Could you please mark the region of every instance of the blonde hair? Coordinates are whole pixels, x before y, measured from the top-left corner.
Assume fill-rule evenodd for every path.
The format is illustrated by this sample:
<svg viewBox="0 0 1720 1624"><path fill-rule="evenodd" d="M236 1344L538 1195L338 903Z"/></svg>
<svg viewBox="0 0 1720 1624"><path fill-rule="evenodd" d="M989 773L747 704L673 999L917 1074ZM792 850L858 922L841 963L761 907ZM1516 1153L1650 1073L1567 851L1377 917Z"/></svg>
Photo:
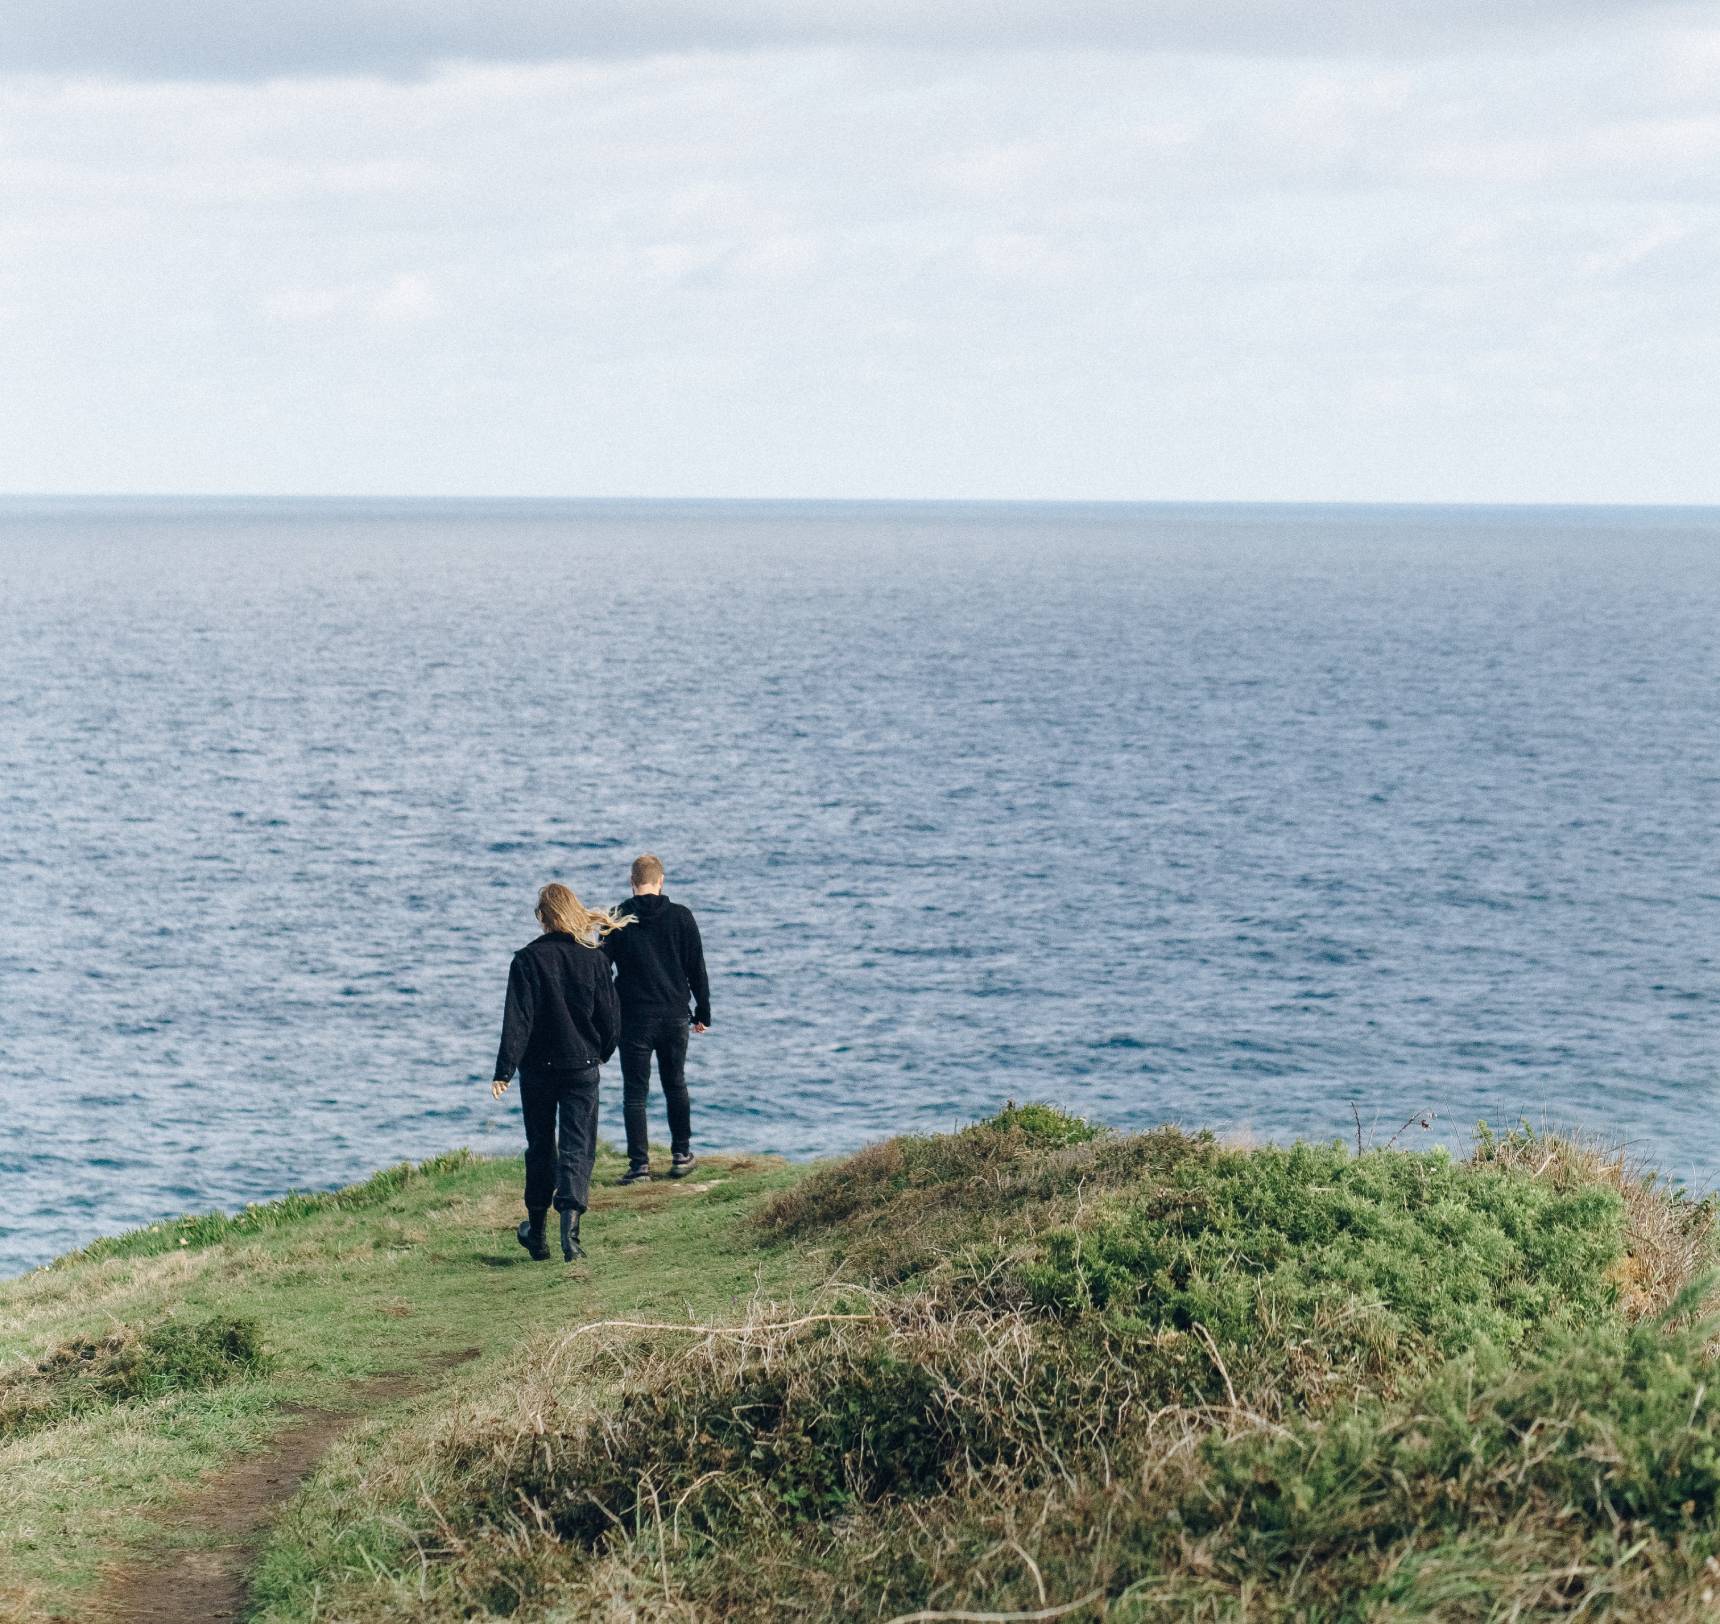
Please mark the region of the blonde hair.
<svg viewBox="0 0 1720 1624"><path fill-rule="evenodd" d="M664 868L660 859L652 854L647 853L639 856L632 863L630 873L630 882L635 888L661 882L664 878Z"/></svg>
<svg viewBox="0 0 1720 1624"><path fill-rule="evenodd" d="M603 937L630 922L627 918L618 918L606 910L586 908L567 886L553 882L541 888L534 913L547 932L570 933L587 947L596 947Z"/></svg>

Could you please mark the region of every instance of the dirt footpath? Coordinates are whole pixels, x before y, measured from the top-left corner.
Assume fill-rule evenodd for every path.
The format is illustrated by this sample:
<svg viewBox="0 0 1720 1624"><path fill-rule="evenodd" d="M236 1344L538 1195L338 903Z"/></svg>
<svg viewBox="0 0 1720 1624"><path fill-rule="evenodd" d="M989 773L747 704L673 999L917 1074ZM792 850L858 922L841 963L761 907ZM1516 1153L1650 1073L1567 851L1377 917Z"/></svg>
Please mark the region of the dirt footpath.
<svg viewBox="0 0 1720 1624"><path fill-rule="evenodd" d="M439 1356L419 1372L389 1374L351 1387L339 1408L293 1410L294 1421L261 1452L241 1460L156 1519L177 1537L200 1536L196 1549L170 1549L153 1559L146 1552L114 1570L101 1590L98 1616L103 1624L238 1624L247 1603L248 1577L272 1522L339 1435L380 1407L430 1389L439 1374L478 1355L474 1348Z"/></svg>

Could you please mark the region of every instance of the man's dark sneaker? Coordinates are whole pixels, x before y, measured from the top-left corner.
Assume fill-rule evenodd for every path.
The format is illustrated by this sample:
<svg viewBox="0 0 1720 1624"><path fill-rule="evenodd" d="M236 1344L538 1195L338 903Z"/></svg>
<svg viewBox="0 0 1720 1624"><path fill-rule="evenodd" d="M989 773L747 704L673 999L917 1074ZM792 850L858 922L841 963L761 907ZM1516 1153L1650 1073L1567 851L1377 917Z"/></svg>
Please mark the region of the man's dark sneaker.
<svg viewBox="0 0 1720 1624"><path fill-rule="evenodd" d="M616 1182L620 1185L625 1186L642 1181L648 1181L651 1177L649 1165L630 1165L626 1171Z"/></svg>
<svg viewBox="0 0 1720 1624"><path fill-rule="evenodd" d="M561 1211L560 1216L560 1237L564 1261L571 1263L577 1258L583 1258L585 1254L580 1242L580 1214L570 1211Z"/></svg>
<svg viewBox="0 0 1720 1624"><path fill-rule="evenodd" d="M527 1219L522 1221L517 1228L516 1235L520 1245L525 1248L534 1260L543 1261L548 1259L549 1253L545 1232L545 1211L537 1211L529 1214Z"/></svg>
<svg viewBox="0 0 1720 1624"><path fill-rule="evenodd" d="M697 1158L691 1151L680 1153L675 1153L672 1158L672 1164L669 1177L676 1179L684 1177L695 1167Z"/></svg>

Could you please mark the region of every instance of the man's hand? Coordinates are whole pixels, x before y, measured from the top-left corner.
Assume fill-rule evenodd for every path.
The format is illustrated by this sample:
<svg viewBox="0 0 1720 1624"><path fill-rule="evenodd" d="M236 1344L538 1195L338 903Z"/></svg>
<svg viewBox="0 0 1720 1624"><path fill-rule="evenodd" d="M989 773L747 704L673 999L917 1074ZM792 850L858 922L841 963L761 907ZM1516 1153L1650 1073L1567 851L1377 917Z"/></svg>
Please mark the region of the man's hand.
<svg viewBox="0 0 1720 1624"><path fill-rule="evenodd" d="M696 1034L705 1034L709 1029L707 1025L696 1022L691 1024L691 1031Z"/></svg>
<svg viewBox="0 0 1720 1624"><path fill-rule="evenodd" d="M495 1079L491 1086L492 1098L499 1101L507 1091L510 1085L510 1079Z"/></svg>

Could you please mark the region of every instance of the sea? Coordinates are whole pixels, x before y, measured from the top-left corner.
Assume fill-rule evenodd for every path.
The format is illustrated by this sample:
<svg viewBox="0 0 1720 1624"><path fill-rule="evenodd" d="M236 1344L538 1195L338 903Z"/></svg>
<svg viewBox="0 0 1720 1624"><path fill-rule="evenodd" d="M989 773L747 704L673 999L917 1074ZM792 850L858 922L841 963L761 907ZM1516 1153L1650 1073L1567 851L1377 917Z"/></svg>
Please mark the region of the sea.
<svg viewBox="0 0 1720 1624"><path fill-rule="evenodd" d="M1477 1123L1585 1133L1702 1191L1720 1174L1720 510L779 502L7 499L0 512L0 1272L21 1272L106 1232L342 1183L456 1146L514 1154L522 1142L516 1099L488 1095L510 954L534 935L534 892L554 878L595 904L620 900L634 854L655 851L703 928L715 1018L689 1059L696 1146L824 1157L894 1133L948 1130L1014 1101L1045 1100L1120 1129L1172 1122L1247 1139L1466 1147ZM620 1139L619 1075L604 1070L603 1132Z"/></svg>

